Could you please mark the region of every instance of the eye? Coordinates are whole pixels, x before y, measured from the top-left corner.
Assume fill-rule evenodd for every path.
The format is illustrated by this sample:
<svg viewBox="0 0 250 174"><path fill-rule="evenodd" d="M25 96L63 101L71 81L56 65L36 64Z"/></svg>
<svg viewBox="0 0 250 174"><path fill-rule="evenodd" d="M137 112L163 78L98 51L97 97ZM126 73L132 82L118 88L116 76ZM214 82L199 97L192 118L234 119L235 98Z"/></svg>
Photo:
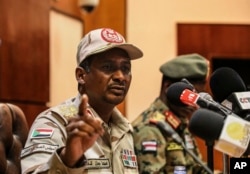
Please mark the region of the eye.
<svg viewBox="0 0 250 174"><path fill-rule="evenodd" d="M129 65L123 65L121 68L122 72L125 74L129 74L131 71L131 66Z"/></svg>
<svg viewBox="0 0 250 174"><path fill-rule="evenodd" d="M112 64L108 63L105 64L101 67L103 71L111 71L113 67Z"/></svg>

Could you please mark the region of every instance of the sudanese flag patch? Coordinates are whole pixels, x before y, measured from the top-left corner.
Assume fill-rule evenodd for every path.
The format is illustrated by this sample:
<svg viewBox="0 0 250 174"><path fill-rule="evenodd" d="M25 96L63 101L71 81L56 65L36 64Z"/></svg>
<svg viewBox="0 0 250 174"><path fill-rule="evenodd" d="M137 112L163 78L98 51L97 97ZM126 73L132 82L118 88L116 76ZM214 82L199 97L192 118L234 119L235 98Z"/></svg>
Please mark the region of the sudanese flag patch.
<svg viewBox="0 0 250 174"><path fill-rule="evenodd" d="M54 129L52 128L36 128L34 129L33 130L31 136L32 139L37 138L49 138L53 135Z"/></svg>

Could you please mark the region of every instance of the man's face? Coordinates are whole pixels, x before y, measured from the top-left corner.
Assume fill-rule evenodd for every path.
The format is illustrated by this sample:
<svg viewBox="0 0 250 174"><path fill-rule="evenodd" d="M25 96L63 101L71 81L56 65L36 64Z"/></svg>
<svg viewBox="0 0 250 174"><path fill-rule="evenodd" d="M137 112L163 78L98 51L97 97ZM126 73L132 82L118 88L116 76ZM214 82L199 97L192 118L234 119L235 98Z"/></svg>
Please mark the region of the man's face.
<svg viewBox="0 0 250 174"><path fill-rule="evenodd" d="M131 75L131 64L130 59L125 51L118 49L111 49L111 50L98 54L93 57L93 61L91 62L90 69L89 73L85 74L84 78L85 84L85 89L86 93L89 97L89 101L90 105L101 105L105 102L113 105L117 105L123 101L126 95L130 85L132 76Z"/></svg>

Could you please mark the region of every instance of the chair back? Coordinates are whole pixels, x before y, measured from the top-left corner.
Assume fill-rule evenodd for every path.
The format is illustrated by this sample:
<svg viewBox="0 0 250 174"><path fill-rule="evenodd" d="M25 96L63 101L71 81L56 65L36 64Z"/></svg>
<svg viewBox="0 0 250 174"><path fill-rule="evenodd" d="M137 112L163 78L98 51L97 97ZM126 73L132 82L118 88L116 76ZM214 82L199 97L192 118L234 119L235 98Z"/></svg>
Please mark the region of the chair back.
<svg viewBox="0 0 250 174"><path fill-rule="evenodd" d="M20 159L21 151L23 148L25 144L28 134L29 129L27 121L25 116L22 110L17 106L12 104L4 103L0 103L0 173L3 174L20 174L21 172L21 164Z"/></svg>

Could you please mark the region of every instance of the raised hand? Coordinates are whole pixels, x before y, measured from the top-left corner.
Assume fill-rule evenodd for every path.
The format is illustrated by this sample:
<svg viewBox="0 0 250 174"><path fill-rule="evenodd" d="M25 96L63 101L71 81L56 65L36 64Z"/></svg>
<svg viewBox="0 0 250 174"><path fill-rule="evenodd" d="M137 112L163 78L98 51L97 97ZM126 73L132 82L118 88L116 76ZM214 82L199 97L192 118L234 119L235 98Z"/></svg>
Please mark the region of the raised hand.
<svg viewBox="0 0 250 174"><path fill-rule="evenodd" d="M67 134L68 136L65 147L60 154L61 158L65 164L69 167L74 167L75 165L82 156L86 150L90 148L94 143L99 136L100 135L102 135L104 131L102 125L102 121L98 118L96 118L90 114L87 110L88 104L88 99L87 95L83 94L81 103L79 106L79 111L77 116L73 117L70 119L68 124L66 127Z"/></svg>

